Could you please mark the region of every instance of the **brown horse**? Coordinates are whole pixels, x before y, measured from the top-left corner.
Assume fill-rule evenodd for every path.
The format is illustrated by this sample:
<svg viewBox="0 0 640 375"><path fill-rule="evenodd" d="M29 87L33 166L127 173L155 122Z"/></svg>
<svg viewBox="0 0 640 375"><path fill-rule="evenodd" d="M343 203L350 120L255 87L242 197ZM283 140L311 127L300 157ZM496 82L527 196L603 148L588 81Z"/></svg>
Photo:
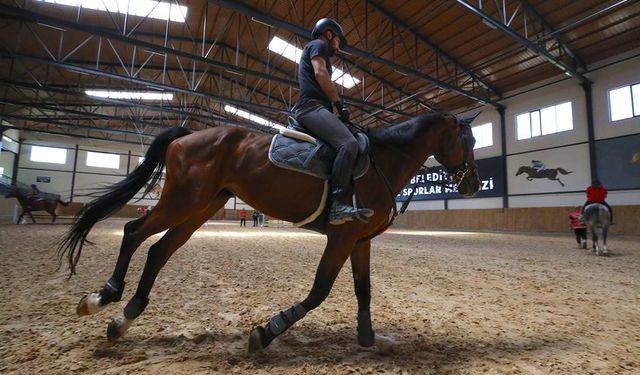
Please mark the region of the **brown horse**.
<svg viewBox="0 0 640 375"><path fill-rule="evenodd" d="M27 196L26 194L16 187L14 187L4 196L7 198L15 197L21 205L22 211L17 221L18 225L26 213L35 224L36 222L32 214L33 211L45 211L51 215L52 215L52 223L54 223L57 217L56 210L59 204L66 206L69 204L59 199L53 200Z"/></svg>
<svg viewBox="0 0 640 375"><path fill-rule="evenodd" d="M66 254L72 276L81 253L83 241L95 223L107 217L124 205L150 180L148 186L153 186L159 178L166 162L166 180L160 200L150 214L127 223L114 272L101 290L84 296L77 308L79 316L97 313L108 304L120 300L124 290L126 273L132 256L140 244L150 236L168 229L164 236L149 249L146 264L136 292L124 309L107 327L107 338L112 341L123 335L148 304L148 297L158 273L177 249L185 243L198 228L235 195L254 208L270 216L292 222L300 222L316 210L323 195L324 181L309 175L274 166L266 155L273 136L239 127L221 126L193 133L183 128L172 128L159 135L150 146L143 162L124 180L105 190L106 194L85 205L60 247L60 261ZM326 212L306 227L326 234L327 242L310 292L304 300L273 316L266 325L254 328L249 337L249 351L260 350L309 311L319 306L327 297L338 274L346 260L350 257L359 309L357 319L359 344L368 348L376 343L370 316L370 240L388 227L390 215L396 205L395 197L431 154L451 173L452 181L463 196L472 196L479 188L479 180L473 155L474 140L469 124L472 119L460 120L450 114L429 114L387 128L368 131L372 144L370 155L373 166L365 175L355 181L354 189L363 205L376 211L367 223L356 221L336 226L328 224Z"/></svg>

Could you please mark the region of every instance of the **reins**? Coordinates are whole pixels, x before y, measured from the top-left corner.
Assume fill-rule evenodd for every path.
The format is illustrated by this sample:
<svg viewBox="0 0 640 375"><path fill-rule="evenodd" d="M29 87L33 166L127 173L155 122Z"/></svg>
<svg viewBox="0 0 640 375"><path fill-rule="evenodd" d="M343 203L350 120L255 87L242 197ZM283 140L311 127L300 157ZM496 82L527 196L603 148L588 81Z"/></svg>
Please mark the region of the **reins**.
<svg viewBox="0 0 640 375"><path fill-rule="evenodd" d="M372 235L365 238L362 240L369 240L377 236L387 230L394 222L398 215L405 213L417 190L416 188L412 188L408 197L403 203L399 211L398 211L396 202L390 182L380 167L375 162L372 147L369 151L370 161L376 172L380 176L393 203L392 208L393 213L387 224L377 231ZM464 163L453 173L447 171L448 181L443 182L437 181L427 181L432 184L444 187L449 187L452 183L457 186L466 176L472 169L467 161L468 149L466 135L463 136L464 148ZM409 160L414 159L400 149L388 144L383 144L383 146L388 148L400 155ZM360 126L347 121L346 123L356 129L368 135L368 130ZM423 176L427 170L426 166L422 165L418 168L419 176Z"/></svg>

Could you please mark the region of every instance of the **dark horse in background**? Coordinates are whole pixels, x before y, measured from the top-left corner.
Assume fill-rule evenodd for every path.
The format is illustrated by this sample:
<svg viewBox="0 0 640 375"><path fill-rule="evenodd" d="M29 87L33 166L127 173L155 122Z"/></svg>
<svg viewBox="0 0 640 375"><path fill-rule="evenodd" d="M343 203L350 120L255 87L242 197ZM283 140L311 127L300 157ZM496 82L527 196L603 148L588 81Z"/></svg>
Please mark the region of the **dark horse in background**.
<svg viewBox="0 0 640 375"><path fill-rule="evenodd" d="M544 178L557 181L564 187L564 183L557 177L559 172L564 176L573 172L567 171L562 168L544 169L539 171L534 168L527 166L522 166L517 170L516 176L525 173L529 176L525 178L530 181L535 178Z"/></svg>
<svg viewBox="0 0 640 375"><path fill-rule="evenodd" d="M25 214L29 216L34 223L37 223L32 214L33 211L45 211L51 215L52 215L52 223L54 223L57 217L56 210L59 204L66 206L69 204L59 199L54 200L50 199L45 199L34 197L28 195L18 188L14 186L12 186L8 193L4 194L6 198L16 198L21 206L22 212L18 218L17 223L19 225Z"/></svg>
<svg viewBox="0 0 640 375"><path fill-rule="evenodd" d="M74 224L61 243L59 255L61 261L66 255L73 276L86 237L94 225L122 207L147 183L152 187L158 180L166 163L166 179L159 202L149 214L127 223L113 274L100 291L84 296L76 309L79 315L92 314L121 299L125 285L125 277L133 254L143 241L152 235L167 230L163 237L150 247L144 269L136 291L122 312L113 319L107 328L107 339L114 340L122 336L147 306L149 294L160 271L177 249L185 243L197 229L235 195L258 211L285 221L300 222L316 210L323 195L325 183L322 179L275 166L269 161L268 150L273 136L240 127L219 126L193 133L185 128L171 128L157 136L147 151L144 161L125 179L106 189L104 195L86 204L79 213ZM249 336L249 352L259 351L310 311L318 307L327 297L344 263L350 258L358 306L357 323L359 344L368 347L385 342L372 329L370 313L370 241L388 227L396 196L432 154L446 169L461 196L470 197L479 189L479 179L473 154L474 140L469 124L473 119L459 119L449 114L429 114L383 129L369 130L368 135L372 142L370 156L374 166L354 182L354 189L363 207L371 207L376 212L367 222L355 221L336 226L329 225L327 211L307 227L327 235L327 242L309 293L302 301L274 315L265 325L254 328Z"/></svg>
<svg viewBox="0 0 640 375"><path fill-rule="evenodd" d="M603 204L595 202L590 204L585 207L583 217L584 215L584 220L592 235L592 239L593 243L592 248L596 255L604 255L608 254L607 242L608 228L610 225L610 210Z"/></svg>

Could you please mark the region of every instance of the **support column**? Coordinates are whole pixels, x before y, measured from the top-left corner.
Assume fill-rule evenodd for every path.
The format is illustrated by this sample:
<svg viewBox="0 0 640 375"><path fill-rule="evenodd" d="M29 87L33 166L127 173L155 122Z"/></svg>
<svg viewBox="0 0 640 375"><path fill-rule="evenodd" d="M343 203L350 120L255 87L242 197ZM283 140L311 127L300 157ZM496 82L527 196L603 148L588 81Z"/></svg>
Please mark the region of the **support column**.
<svg viewBox="0 0 640 375"><path fill-rule="evenodd" d="M508 185L507 164L506 159L507 155L506 144L506 129L505 110L505 106L501 106L497 108L500 116L500 130L501 152L501 158L502 156L501 165L502 169L504 178L504 190L502 198L503 198L503 208L509 208L508 191Z"/></svg>
<svg viewBox="0 0 640 375"><path fill-rule="evenodd" d="M595 142L594 128L593 111L592 84L591 82L582 82L581 85L583 88L585 95L587 122L588 138L590 172L591 174L591 180L598 178L597 172Z"/></svg>
<svg viewBox="0 0 640 375"><path fill-rule="evenodd" d="M80 145L76 144L74 158L74 162L73 167L71 184L70 199L69 201L72 202L73 200L75 184L76 175L77 171L77 164L79 152L79 146Z"/></svg>

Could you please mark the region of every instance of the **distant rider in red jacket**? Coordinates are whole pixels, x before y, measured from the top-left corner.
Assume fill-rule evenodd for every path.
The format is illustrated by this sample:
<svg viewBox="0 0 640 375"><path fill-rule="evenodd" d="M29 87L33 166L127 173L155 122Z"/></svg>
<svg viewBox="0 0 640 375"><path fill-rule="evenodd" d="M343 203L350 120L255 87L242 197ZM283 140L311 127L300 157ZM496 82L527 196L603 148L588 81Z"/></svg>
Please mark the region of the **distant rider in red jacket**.
<svg viewBox="0 0 640 375"><path fill-rule="evenodd" d="M582 213L583 213L586 206L592 203L600 203L604 205L608 208L610 215L611 223L613 223L613 212L610 206L605 200L609 191L602 185L598 179L594 179L591 185L586 190L587 200L583 206Z"/></svg>

